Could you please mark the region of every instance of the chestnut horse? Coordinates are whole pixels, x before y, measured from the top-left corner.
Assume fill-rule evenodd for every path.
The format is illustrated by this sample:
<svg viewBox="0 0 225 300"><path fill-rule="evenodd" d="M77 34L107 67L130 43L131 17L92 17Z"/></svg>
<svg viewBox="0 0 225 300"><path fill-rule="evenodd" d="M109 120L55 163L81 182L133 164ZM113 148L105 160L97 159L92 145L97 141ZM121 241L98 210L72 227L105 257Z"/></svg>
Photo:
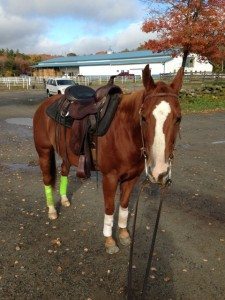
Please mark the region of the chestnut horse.
<svg viewBox="0 0 225 300"><path fill-rule="evenodd" d="M184 67L180 69L171 84L167 84L161 81L155 83L150 73L148 64L143 71L143 81L144 89L139 90L129 94L122 94L118 108L114 118L107 132L104 136L98 138L98 163L99 169L102 174L102 180L105 208L103 235L105 236L105 245L107 253L115 253L120 250L112 236L113 216L115 207L114 202L117 186L120 185L120 202L118 223L119 231L119 240L122 245L130 245L130 238L127 228L129 198L134 186L144 169L152 182L166 185L171 177L171 164L176 137L179 130L179 126L181 119L181 111L178 99L178 94L181 88L183 79ZM53 189L56 171L55 164L56 138L55 121L48 117L46 113L46 108L61 96L57 95L43 101L34 116L33 122L35 146L39 156L40 167L43 175L43 179L49 212L49 218L53 219L57 218L57 213L55 207L53 196ZM71 129L60 126L62 132L60 144L57 150L62 159L60 186L60 192L62 205L69 206L70 204L67 197L67 177L69 173L70 165L78 166L78 157L74 155L70 148L69 144L71 133ZM65 161L65 152L67 155L67 161Z"/></svg>

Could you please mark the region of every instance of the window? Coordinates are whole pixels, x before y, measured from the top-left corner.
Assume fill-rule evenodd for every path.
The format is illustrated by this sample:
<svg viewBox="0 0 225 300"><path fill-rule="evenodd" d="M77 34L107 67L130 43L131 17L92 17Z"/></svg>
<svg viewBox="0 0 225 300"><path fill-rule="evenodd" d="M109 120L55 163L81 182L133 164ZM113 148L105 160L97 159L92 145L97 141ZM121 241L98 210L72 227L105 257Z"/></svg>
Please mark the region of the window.
<svg viewBox="0 0 225 300"><path fill-rule="evenodd" d="M194 66L194 62L195 58L193 57L188 57L186 63L186 67L189 68L193 68Z"/></svg>
<svg viewBox="0 0 225 300"><path fill-rule="evenodd" d="M72 80L68 80L64 79L66 80L63 79L61 80L57 80L57 84L60 85L75 85L74 81Z"/></svg>

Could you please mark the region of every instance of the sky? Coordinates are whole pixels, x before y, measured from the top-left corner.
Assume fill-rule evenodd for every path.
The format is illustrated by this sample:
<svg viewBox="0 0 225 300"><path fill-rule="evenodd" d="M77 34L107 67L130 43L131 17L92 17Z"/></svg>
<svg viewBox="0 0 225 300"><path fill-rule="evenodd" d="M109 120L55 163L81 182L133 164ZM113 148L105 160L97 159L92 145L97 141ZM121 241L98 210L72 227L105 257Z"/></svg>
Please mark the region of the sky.
<svg viewBox="0 0 225 300"><path fill-rule="evenodd" d="M65 55L72 52L78 55L89 54L93 54L99 51L107 50L111 48L115 53L126 49L132 50L138 47L140 44L149 39L149 34L141 32L141 25L147 16L146 12L146 8L141 0L37 0L0 0L0 48L18 50L23 53L28 54L40 54Z"/></svg>

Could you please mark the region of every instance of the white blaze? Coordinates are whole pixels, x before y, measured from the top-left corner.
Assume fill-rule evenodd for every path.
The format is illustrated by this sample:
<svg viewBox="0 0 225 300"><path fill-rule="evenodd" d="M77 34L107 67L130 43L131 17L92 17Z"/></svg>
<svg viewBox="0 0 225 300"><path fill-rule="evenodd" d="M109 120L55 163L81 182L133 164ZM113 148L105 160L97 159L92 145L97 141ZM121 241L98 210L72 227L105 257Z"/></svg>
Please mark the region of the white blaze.
<svg viewBox="0 0 225 300"><path fill-rule="evenodd" d="M171 109L169 103L165 101L161 101L156 107L153 111L153 115L154 115L156 121L155 130L155 134L152 149L153 160L154 164L154 168L152 170L152 174L156 181L157 180L159 175L164 172L166 172L168 167L169 167L169 164L165 162L165 135L163 132L163 127L168 115L171 111Z"/></svg>

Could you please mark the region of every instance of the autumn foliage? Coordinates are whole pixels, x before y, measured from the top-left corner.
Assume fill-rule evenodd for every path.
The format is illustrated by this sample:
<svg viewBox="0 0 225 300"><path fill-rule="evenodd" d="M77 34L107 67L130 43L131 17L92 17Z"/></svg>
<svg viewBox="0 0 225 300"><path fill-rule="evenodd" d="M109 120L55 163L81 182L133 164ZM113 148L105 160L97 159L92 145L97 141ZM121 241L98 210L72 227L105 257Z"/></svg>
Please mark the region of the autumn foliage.
<svg viewBox="0 0 225 300"><path fill-rule="evenodd" d="M157 38L148 40L144 45L144 47L153 51L159 52L167 50L172 50L175 56L185 50L189 52L198 54L199 56L208 58L210 61L217 62L225 59L225 0L162 0L148 1L146 0L145 3L149 4L149 18L143 23L142 30L147 33L157 33ZM158 5L158 9L153 8L153 2Z"/></svg>
<svg viewBox="0 0 225 300"><path fill-rule="evenodd" d="M27 55L11 49L0 49L0 76L17 76L23 74L29 75L33 72L31 66L34 65L43 60L46 60L55 57L50 55L44 54L37 54L39 55L33 54Z"/></svg>

